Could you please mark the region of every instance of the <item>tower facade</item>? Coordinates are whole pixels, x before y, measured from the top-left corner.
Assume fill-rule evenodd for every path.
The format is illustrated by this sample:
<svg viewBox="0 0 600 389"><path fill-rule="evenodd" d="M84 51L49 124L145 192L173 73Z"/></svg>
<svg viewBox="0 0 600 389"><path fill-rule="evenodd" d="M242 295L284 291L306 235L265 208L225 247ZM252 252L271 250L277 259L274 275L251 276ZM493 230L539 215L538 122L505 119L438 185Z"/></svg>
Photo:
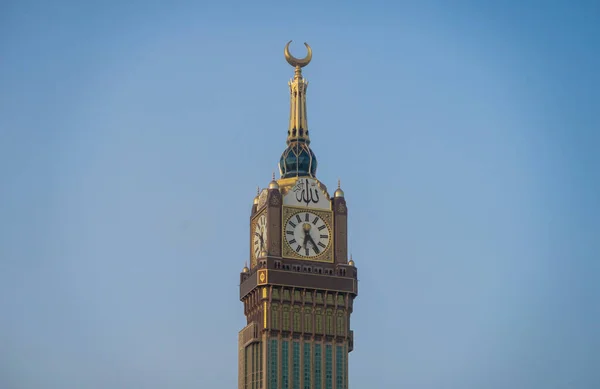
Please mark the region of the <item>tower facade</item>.
<svg viewBox="0 0 600 389"><path fill-rule="evenodd" d="M287 133L287 146L279 161L280 178L276 180L274 176L268 187L259 191L253 202L250 219L250 267L245 266L240 275L240 299L243 303L247 324L239 333L238 343L239 353L238 389L348 389L348 355L353 349L353 332L349 329L354 300L358 293L357 270L352 259L348 260L347 239L347 220L348 210L344 194L339 185L332 197L316 176L317 158L311 149L306 110L306 94L308 83L302 76L302 69L312 59L312 49L305 43L309 55L300 60L289 54L289 41L284 50L286 61L295 68L294 78L290 80L290 120Z"/></svg>

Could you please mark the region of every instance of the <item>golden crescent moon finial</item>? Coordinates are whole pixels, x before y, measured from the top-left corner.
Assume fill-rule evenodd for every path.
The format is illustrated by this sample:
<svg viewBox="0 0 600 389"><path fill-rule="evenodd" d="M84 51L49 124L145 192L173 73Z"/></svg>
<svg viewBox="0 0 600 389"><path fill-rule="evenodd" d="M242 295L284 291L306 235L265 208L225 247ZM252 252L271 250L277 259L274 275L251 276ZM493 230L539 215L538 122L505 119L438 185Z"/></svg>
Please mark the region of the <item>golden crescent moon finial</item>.
<svg viewBox="0 0 600 389"><path fill-rule="evenodd" d="M305 58L301 59L298 59L292 56L289 51L289 46L292 41L289 41L286 45L284 50L284 54L287 62L294 67L298 67L302 68L309 64L312 58L312 49L305 41L304 45L306 46L308 52Z"/></svg>

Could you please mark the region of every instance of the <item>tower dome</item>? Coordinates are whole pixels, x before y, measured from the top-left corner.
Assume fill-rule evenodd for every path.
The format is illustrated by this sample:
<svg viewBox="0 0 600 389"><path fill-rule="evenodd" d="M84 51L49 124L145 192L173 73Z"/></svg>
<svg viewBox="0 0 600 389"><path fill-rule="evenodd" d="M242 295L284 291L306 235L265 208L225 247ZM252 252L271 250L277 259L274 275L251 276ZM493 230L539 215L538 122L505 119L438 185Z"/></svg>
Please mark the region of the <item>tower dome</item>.
<svg viewBox="0 0 600 389"><path fill-rule="evenodd" d="M342 189L341 188L341 183L339 179L338 181L338 187L334 194L334 197L337 198L342 198L344 197L344 193Z"/></svg>
<svg viewBox="0 0 600 389"><path fill-rule="evenodd" d="M286 178L300 176L306 176L315 177L317 169L317 160L315 155L306 142L298 141L294 141L289 144L282 154L279 164L280 173L282 178Z"/></svg>
<svg viewBox="0 0 600 389"><path fill-rule="evenodd" d="M273 171L272 180L269 184L269 189L279 189L279 185L276 180L275 178L275 174Z"/></svg>

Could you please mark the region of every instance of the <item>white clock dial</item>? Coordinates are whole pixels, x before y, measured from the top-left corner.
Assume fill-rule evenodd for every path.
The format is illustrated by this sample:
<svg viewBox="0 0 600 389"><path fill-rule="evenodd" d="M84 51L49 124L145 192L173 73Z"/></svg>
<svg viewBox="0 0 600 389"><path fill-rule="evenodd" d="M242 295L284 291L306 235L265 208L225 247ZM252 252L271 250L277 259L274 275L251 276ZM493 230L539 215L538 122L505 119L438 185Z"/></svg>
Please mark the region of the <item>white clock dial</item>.
<svg viewBox="0 0 600 389"><path fill-rule="evenodd" d="M294 214L285 222L284 229L285 240L289 247L300 256L311 258L319 256L329 247L331 240L331 232L329 227L325 221L319 216L309 211L301 211Z"/></svg>
<svg viewBox="0 0 600 389"><path fill-rule="evenodd" d="M258 258L261 252L267 250L266 242L267 236L267 220L266 215L262 214L257 220L255 226L252 237L253 241L253 253L255 258Z"/></svg>

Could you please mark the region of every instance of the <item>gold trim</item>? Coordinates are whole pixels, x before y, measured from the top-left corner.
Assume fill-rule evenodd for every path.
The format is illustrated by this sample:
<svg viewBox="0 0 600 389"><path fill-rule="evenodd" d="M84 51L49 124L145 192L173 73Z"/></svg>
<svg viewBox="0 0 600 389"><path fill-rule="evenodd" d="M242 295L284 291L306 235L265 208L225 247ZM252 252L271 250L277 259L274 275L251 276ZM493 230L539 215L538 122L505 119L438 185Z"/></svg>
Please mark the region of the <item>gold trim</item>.
<svg viewBox="0 0 600 389"><path fill-rule="evenodd" d="M327 210L289 206L282 206L282 257L306 261L334 263L333 246L334 238L332 224L333 226L333 212ZM326 249L319 255L315 257L308 257L300 255L288 245L289 244L285 238L284 228L290 218L299 212L310 212L320 217L324 222L330 235L329 243Z"/></svg>
<svg viewBox="0 0 600 389"><path fill-rule="evenodd" d="M266 269L260 269L257 274L257 285L264 285L268 283L268 273Z"/></svg>
<svg viewBox="0 0 600 389"><path fill-rule="evenodd" d="M263 328L267 329L267 301L264 301L264 309L263 307L264 315L264 321ZM263 292L267 292L266 291L266 288L263 288ZM263 293L264 296L265 293Z"/></svg>

